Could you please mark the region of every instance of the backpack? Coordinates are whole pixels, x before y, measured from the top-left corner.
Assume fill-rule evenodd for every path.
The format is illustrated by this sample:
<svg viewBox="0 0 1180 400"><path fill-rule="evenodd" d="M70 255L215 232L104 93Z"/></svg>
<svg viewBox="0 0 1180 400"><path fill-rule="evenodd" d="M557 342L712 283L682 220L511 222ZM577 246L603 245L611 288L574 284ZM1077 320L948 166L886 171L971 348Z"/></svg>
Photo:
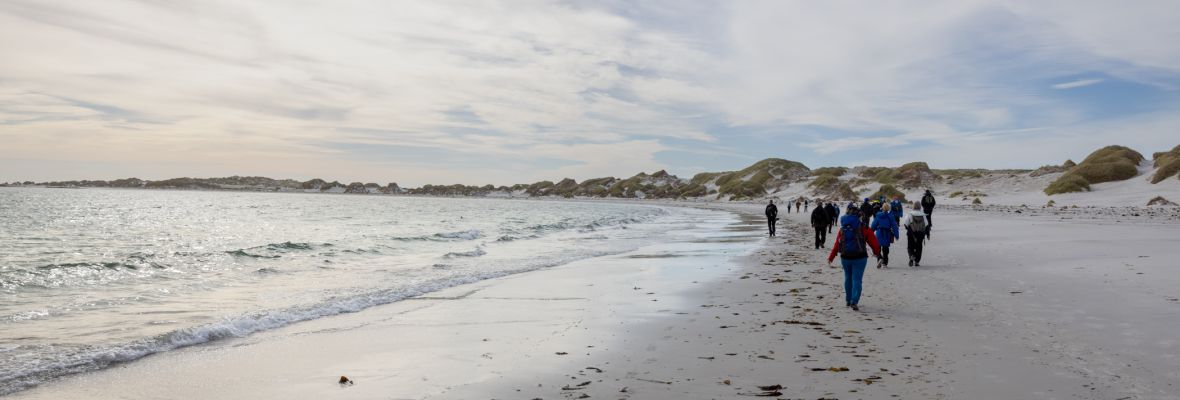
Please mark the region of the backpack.
<svg viewBox="0 0 1180 400"><path fill-rule="evenodd" d="M910 223L907 227L912 231L917 232L925 232L927 226L926 219L926 215L912 215L911 217L912 219Z"/></svg>
<svg viewBox="0 0 1180 400"><path fill-rule="evenodd" d="M921 205L926 208L931 208L935 206L935 199L933 195L927 194L922 197L921 201Z"/></svg>
<svg viewBox="0 0 1180 400"><path fill-rule="evenodd" d="M859 223L845 223L841 228L842 242L841 240L840 253L841 257L847 259L855 259L867 257L867 252L865 248L865 239Z"/></svg>

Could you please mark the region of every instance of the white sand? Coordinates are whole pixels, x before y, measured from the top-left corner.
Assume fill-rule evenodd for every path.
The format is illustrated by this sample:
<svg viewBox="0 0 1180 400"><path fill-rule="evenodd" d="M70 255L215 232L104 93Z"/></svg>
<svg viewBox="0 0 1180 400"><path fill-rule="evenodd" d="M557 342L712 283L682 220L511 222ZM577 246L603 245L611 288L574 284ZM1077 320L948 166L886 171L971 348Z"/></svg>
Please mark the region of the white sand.
<svg viewBox="0 0 1180 400"><path fill-rule="evenodd" d="M379 399L566 398L707 399L759 393L758 385L782 384L783 398L1114 399L1180 399L1180 257L1178 224L1094 213L1072 213L1067 217L964 209L936 211L934 236L921 269L904 266L904 246L895 247L893 268L868 271L861 313L843 307L840 271L824 264L825 251L811 250L811 230L801 225L807 214L787 214L778 239L756 239L765 245L730 243L736 238L719 238L719 243L676 243L649 247L627 255L581 261L561 267L472 284L354 314L316 320L257 335L161 354L100 372L76 376L13 396L24 399L97 398L348 398ZM334 382L343 373L357 384L343 387ZM761 206L732 204L725 207L757 212ZM748 229L764 229L758 218L747 218ZM811 371L846 366L847 372ZM736 251L753 251L735 262ZM737 227L717 234L742 234Z"/></svg>

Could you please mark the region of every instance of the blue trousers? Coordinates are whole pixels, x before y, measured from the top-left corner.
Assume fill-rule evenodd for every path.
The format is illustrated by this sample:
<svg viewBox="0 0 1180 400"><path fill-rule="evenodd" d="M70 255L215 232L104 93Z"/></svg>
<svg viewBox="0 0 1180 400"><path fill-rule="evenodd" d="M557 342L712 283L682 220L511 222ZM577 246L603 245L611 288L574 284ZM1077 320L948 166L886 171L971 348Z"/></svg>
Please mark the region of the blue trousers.
<svg viewBox="0 0 1180 400"><path fill-rule="evenodd" d="M868 259L867 257L865 258L851 260L841 259L842 264L845 277L845 282L844 286L846 295L846 303L854 305L858 305L862 289L862 282Z"/></svg>

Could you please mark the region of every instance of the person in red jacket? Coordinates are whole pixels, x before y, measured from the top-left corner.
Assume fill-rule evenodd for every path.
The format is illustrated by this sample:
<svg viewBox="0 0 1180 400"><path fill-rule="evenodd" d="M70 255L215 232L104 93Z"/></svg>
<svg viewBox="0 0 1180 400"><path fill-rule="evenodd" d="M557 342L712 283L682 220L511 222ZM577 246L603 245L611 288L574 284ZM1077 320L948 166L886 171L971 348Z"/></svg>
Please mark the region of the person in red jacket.
<svg viewBox="0 0 1180 400"><path fill-rule="evenodd" d="M829 266L839 252L845 276L846 305L854 310L859 310L858 305L862 288L862 282L869 255L865 245L871 246L873 257L881 258L881 251L874 234L867 226L862 226L858 210L855 205L849 205L847 214L840 219L841 226L828 260Z"/></svg>

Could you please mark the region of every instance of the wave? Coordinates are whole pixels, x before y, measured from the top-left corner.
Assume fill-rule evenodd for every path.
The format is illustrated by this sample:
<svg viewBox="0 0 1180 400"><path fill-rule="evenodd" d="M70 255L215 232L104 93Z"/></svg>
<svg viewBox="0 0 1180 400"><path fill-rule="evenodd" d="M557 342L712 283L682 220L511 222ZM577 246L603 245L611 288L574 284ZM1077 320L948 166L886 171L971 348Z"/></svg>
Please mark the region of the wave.
<svg viewBox="0 0 1180 400"><path fill-rule="evenodd" d="M328 243L323 243L317 244L302 242L288 242L274 243L242 249L227 251L224 253L237 257L243 257L267 259L281 258L281 254L296 251L306 251L324 247L331 247L335 245Z"/></svg>
<svg viewBox="0 0 1180 400"><path fill-rule="evenodd" d="M471 257L477 257L482 256L486 254L482 247L477 247L476 249L471 251L465 252L455 252L447 253L443 258Z"/></svg>
<svg viewBox="0 0 1180 400"><path fill-rule="evenodd" d="M135 270L139 268L138 266L121 262L78 262L76 263L71 263L51 264L37 267L38 270L47 270L72 268L109 269L118 269L122 268L126 269Z"/></svg>
<svg viewBox="0 0 1180 400"><path fill-rule="evenodd" d="M568 261L549 263L518 270L487 272L426 281L410 287L387 289L361 293L327 302L306 306L253 312L227 318L217 322L177 330L153 337L116 345L96 347L87 346L71 352L54 354L50 359L35 359L23 358L11 363L0 364L0 396L27 389L51 379L66 375L102 369L115 364L132 361L153 354L229 338L243 337L254 333L283 327L294 323L341 314L351 313L456 286L557 265Z"/></svg>
<svg viewBox="0 0 1180 400"><path fill-rule="evenodd" d="M125 278L150 276L169 267L165 264L132 260L126 262L112 261L78 262L49 264L30 268L16 268L0 271L0 290L8 291L24 288L54 288L72 286L107 284Z"/></svg>
<svg viewBox="0 0 1180 400"><path fill-rule="evenodd" d="M522 236L504 235L500 236L496 241L499 242L508 242L512 241L521 240L535 239L541 236L533 234L531 235L520 235Z"/></svg>
<svg viewBox="0 0 1180 400"><path fill-rule="evenodd" d="M238 249L240 250L227 251L224 253L237 257L244 257L255 258L270 259L279 258L282 256L276 255L266 255L249 253L244 250Z"/></svg>
<svg viewBox="0 0 1180 400"><path fill-rule="evenodd" d="M274 243L266 245L266 248L273 250L311 250L315 245L308 243L304 243L292 242L289 241L281 243ZM318 246L329 247L333 245L330 243L323 243Z"/></svg>
<svg viewBox="0 0 1180 400"><path fill-rule="evenodd" d="M406 237L393 237L392 240L403 241L468 241L478 239L482 237L482 231L475 229L452 232L444 232L427 235Z"/></svg>

